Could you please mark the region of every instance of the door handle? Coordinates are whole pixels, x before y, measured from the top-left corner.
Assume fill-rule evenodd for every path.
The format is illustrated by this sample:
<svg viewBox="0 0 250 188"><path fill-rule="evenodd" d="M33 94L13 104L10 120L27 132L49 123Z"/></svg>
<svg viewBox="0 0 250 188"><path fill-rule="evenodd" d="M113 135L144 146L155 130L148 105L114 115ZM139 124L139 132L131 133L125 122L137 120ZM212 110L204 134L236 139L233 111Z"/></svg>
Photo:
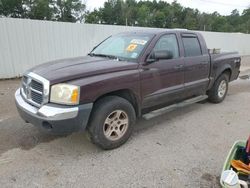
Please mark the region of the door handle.
<svg viewBox="0 0 250 188"><path fill-rule="evenodd" d="M177 65L173 68L175 69L179 70L177 69L181 69L185 66L181 64L182 65Z"/></svg>

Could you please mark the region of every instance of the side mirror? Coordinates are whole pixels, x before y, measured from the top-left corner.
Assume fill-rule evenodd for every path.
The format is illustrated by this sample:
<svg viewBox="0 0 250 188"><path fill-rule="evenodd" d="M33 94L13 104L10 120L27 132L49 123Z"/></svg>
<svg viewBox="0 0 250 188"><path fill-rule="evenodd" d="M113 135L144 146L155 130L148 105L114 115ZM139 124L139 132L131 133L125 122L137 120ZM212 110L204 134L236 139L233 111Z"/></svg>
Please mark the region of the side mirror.
<svg viewBox="0 0 250 188"><path fill-rule="evenodd" d="M173 53L171 51L165 50L160 50L156 51L153 51L149 56L147 59L147 63L151 63L162 59L172 59L173 57Z"/></svg>
<svg viewBox="0 0 250 188"><path fill-rule="evenodd" d="M171 51L165 50L161 50L153 52L154 58L154 59L158 60L163 59L172 59L173 57L173 53Z"/></svg>

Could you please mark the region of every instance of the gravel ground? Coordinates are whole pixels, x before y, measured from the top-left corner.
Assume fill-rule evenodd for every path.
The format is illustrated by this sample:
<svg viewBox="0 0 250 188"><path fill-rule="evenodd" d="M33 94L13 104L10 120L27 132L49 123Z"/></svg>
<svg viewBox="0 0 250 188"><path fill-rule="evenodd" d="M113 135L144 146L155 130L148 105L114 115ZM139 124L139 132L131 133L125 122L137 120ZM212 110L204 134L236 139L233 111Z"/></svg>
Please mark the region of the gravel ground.
<svg viewBox="0 0 250 188"><path fill-rule="evenodd" d="M0 187L47 187L85 187L89 188L96 187L167 187L214 188L219 187L219 178L222 166L228 151L234 142L239 139L245 139L249 136L250 128L250 107L249 103L250 97L250 80L240 79L231 83L228 95L225 101L221 104L199 103L174 111L148 121L142 119L138 120L133 136L126 144L119 148L111 151L103 151L91 144L83 133L78 133L63 137L51 136L40 132L33 126L24 122L18 115L14 103L14 92L19 86L19 80L0 81Z"/></svg>

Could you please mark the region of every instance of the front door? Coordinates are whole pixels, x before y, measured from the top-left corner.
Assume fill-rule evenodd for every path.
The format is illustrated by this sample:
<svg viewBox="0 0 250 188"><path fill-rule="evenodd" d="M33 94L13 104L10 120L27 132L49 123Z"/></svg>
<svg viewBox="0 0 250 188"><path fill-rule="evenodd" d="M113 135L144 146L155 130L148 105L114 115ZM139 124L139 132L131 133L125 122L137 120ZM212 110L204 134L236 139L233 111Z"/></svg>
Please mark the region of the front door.
<svg viewBox="0 0 250 188"><path fill-rule="evenodd" d="M176 102L182 99L182 94L184 87L184 65L183 58L180 57L179 47L176 35L174 34L166 34L161 36L154 46L153 51L163 50L167 50L173 53L173 57L170 59L163 59L150 63L141 66L141 94L143 99L142 104L142 108L147 108L160 105L169 104Z"/></svg>

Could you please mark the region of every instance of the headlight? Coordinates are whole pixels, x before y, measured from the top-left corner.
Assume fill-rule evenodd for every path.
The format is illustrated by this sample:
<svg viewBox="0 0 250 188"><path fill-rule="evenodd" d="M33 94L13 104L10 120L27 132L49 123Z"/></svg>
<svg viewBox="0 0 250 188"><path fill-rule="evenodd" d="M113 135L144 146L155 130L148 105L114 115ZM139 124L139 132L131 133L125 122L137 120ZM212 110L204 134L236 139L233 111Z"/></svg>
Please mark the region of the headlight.
<svg viewBox="0 0 250 188"><path fill-rule="evenodd" d="M56 84L51 87L51 91L50 102L62 104L72 105L79 104L80 89L79 86L72 85L68 84Z"/></svg>

